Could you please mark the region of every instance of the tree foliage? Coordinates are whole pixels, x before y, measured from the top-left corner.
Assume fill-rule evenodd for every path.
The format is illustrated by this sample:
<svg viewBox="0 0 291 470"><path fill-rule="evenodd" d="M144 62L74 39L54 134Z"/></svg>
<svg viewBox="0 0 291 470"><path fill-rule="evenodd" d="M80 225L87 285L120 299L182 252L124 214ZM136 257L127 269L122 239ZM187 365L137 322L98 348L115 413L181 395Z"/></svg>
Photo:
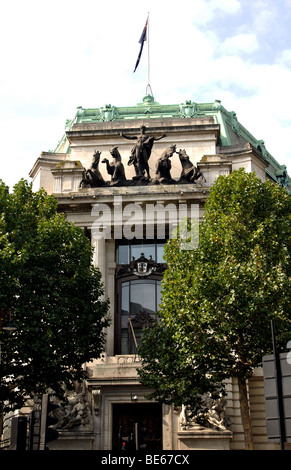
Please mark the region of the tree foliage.
<svg viewBox="0 0 291 470"><path fill-rule="evenodd" d="M182 403L187 402L192 394L205 392L205 381L193 388L196 368L201 368L201 374L209 374L219 382L228 377L236 377L242 385L250 377L255 367L261 365L263 355L272 352L270 321L275 320L278 346L285 347L291 335L290 283L291 209L290 195L283 188L269 181L263 182L252 173L239 170L228 176L219 177L211 190L205 206L205 212L200 228L199 246L192 251L182 250L178 239L171 239L164 250L168 267L163 281L160 311L161 324L156 328L168 331L159 336L149 331L144 337L140 353L142 360L140 375L143 383L153 387L163 401L167 395L169 401ZM167 356L172 359L176 369L184 376L179 388L173 376L167 369ZM156 343L155 348L150 349L150 340L154 335ZM185 360L191 369L184 369ZM163 339L170 337L167 342Z"/></svg>
<svg viewBox="0 0 291 470"><path fill-rule="evenodd" d="M224 387L221 381L218 380L218 375L209 370L209 365L207 357L202 356L199 351L188 353L186 348L183 349L180 344L176 339L176 332L162 320L152 327L145 330L143 334L142 343L139 349L139 354L141 361L142 367L138 369L141 382L152 390L148 395L150 399L154 399L159 402L176 406L186 405L190 408L193 415L200 416L200 423L204 422L203 412L207 410L204 395L209 393L214 400L225 394Z"/></svg>
<svg viewBox="0 0 291 470"><path fill-rule="evenodd" d="M15 186L12 194L2 181L0 185L0 300L2 328L10 315L16 330L11 336L3 328L0 333L2 346L0 395L2 406L6 403L8 407L21 407L25 395L46 392L50 387L60 398L63 393L63 383L70 387L73 381L81 379L84 375L83 364L99 356L104 347L105 338L103 328L108 325L108 302L102 300L103 290L100 271L92 265L92 247L81 229L69 223L64 215L57 213L57 202L53 196L49 196L42 190L34 193L29 182L22 180Z"/></svg>

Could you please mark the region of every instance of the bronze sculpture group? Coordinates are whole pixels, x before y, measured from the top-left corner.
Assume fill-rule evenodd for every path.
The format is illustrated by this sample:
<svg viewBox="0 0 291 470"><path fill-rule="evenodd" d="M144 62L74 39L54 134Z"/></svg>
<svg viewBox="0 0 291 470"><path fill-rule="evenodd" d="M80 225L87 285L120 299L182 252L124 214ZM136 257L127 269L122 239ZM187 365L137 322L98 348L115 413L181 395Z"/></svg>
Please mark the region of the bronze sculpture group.
<svg viewBox="0 0 291 470"><path fill-rule="evenodd" d="M106 164L107 173L111 176L111 182L105 182L99 170L99 165L101 152L95 151L90 169L85 170L83 178L80 183L80 188L110 186L125 186L143 184L167 184L192 183L201 178L205 183L205 179L200 170L191 163L185 150L176 151L176 145L172 145L165 150L156 162L155 174L154 179L150 177L149 162L154 142L163 139L167 134L163 134L159 137L148 136L145 132L146 128L143 124L140 128L141 133L137 136L128 136L122 133L119 134L124 138L137 141L133 147L128 161L128 165L133 165L135 170L135 176L130 180L126 179L124 166L121 160L121 156L117 146L113 147L110 151L113 158L112 162L105 158L101 162ZM170 159L176 153L178 153L182 168L182 172L178 181L174 180L171 176L171 163Z"/></svg>

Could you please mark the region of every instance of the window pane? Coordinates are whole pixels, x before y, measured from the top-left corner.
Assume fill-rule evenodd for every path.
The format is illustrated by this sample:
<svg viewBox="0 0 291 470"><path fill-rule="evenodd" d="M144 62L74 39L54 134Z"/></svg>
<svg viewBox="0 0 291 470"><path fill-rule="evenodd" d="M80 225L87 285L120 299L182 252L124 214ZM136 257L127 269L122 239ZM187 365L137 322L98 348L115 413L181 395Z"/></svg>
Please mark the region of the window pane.
<svg viewBox="0 0 291 470"><path fill-rule="evenodd" d="M129 315L129 282L124 282L122 285L122 291L121 314L124 315Z"/></svg>
<svg viewBox="0 0 291 470"><path fill-rule="evenodd" d="M128 264L129 262L129 245L119 245L118 249L117 264Z"/></svg>
<svg viewBox="0 0 291 470"><path fill-rule="evenodd" d="M156 313L155 312L155 281L149 281L144 280L142 281L132 281L130 291L130 311L131 315L134 315L141 311L146 311L152 314Z"/></svg>
<svg viewBox="0 0 291 470"><path fill-rule="evenodd" d="M143 246L142 244L138 244L136 245L131 245L131 260L132 262L133 258L137 259L140 258L141 254L143 251Z"/></svg>
<svg viewBox="0 0 291 470"><path fill-rule="evenodd" d="M128 314L126 317L125 315L121 317L121 327L122 329L126 329L127 330L129 325L128 322L128 317L129 319Z"/></svg>
<svg viewBox="0 0 291 470"><path fill-rule="evenodd" d="M142 253L144 254L145 258L150 259L151 256L154 261L155 259L155 245L153 244L145 244L141 243L143 244L132 245L131 248L131 260L132 260L134 256L136 260L140 258Z"/></svg>
<svg viewBox="0 0 291 470"><path fill-rule="evenodd" d="M157 260L155 260L159 263L165 263L165 261L163 257L164 253L164 245L166 244L162 243L157 243Z"/></svg>
<svg viewBox="0 0 291 470"><path fill-rule="evenodd" d="M163 255L164 251L164 241L154 242L147 243L147 239L139 243L127 243L118 245L117 254L117 264L129 264L133 259L134 256L135 260L140 259L142 252L147 259L151 259L160 263L164 263Z"/></svg>
<svg viewBox="0 0 291 470"><path fill-rule="evenodd" d="M128 329L123 329L121 332L121 354L125 354L123 355L129 354L128 341Z"/></svg>

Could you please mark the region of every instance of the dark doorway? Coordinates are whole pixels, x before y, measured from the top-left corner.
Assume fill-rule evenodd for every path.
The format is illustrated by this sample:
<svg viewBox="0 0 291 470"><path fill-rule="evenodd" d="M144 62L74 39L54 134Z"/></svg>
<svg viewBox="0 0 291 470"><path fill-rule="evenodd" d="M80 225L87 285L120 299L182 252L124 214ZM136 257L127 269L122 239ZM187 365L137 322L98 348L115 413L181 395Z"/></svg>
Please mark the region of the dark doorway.
<svg viewBox="0 0 291 470"><path fill-rule="evenodd" d="M113 405L113 426L112 449L116 451L126 451L145 450L150 452L162 450L162 406L156 403L152 404L144 403L146 404L119 404Z"/></svg>

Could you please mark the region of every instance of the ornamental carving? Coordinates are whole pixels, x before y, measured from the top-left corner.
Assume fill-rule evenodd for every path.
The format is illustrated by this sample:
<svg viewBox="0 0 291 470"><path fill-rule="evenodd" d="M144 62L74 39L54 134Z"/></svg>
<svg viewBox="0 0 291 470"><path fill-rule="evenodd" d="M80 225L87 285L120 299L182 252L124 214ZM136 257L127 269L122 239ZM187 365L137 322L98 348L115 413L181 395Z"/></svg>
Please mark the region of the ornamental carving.
<svg viewBox="0 0 291 470"><path fill-rule="evenodd" d="M131 318L131 321L135 328L147 327L151 326L155 323L155 319L150 315L148 311L145 310L143 311L138 312L138 314Z"/></svg>
<svg viewBox="0 0 291 470"><path fill-rule="evenodd" d="M239 124L238 122L236 113L232 111L228 113L229 121L232 129L237 135L239 132Z"/></svg>
<svg viewBox="0 0 291 470"><path fill-rule="evenodd" d="M284 188L286 188L288 183L288 176L287 169L285 165L281 165L280 170L277 170L276 173L276 177L279 185L283 187Z"/></svg>
<svg viewBox="0 0 291 470"><path fill-rule="evenodd" d="M185 118L196 117L198 113L197 106L197 104L193 102L190 101L192 100L188 100L184 103L180 104L180 116Z"/></svg>
<svg viewBox="0 0 291 470"><path fill-rule="evenodd" d="M109 104L110 105L106 105L102 108L100 108L100 112L102 121L112 121L118 118L118 113L116 107Z"/></svg>
<svg viewBox="0 0 291 470"><path fill-rule="evenodd" d="M166 263L158 263L153 260L150 255L149 259L145 258L144 253L141 253L140 258L136 259L134 258L129 264L125 264L117 266L116 273L117 278L119 277L133 275L143 278L143 277L147 277L151 274L163 274L167 267Z"/></svg>

